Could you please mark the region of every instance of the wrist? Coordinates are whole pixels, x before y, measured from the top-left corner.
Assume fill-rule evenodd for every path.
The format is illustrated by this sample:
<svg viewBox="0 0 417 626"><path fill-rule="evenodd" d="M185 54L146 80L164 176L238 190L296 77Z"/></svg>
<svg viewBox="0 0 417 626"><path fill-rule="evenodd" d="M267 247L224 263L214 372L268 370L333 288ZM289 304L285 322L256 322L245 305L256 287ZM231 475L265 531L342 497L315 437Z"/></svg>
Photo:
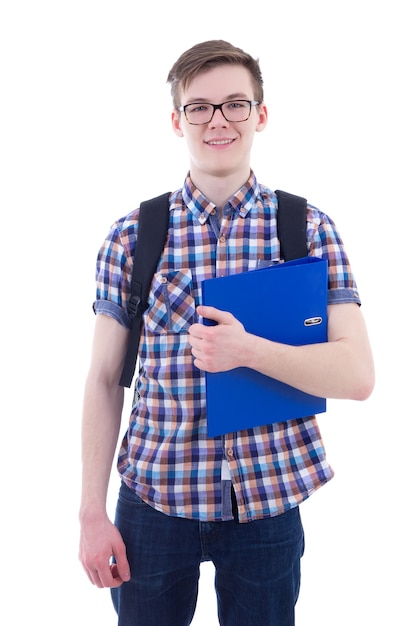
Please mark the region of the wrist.
<svg viewBox="0 0 417 626"><path fill-rule="evenodd" d="M100 499L96 498L83 498L80 505L79 514L79 519L80 523L84 523L109 517L107 515L106 502Z"/></svg>

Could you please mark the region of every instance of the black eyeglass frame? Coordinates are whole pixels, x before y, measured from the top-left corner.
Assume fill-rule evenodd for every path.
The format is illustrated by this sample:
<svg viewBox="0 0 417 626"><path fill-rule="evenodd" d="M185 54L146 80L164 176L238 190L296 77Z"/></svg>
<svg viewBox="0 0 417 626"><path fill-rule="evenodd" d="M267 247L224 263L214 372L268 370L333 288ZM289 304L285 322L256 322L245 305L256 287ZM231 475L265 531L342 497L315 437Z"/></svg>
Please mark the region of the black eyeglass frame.
<svg viewBox="0 0 417 626"><path fill-rule="evenodd" d="M236 99L238 100L229 100L219 104L215 104L207 102L196 102L185 105L180 106L177 110L184 113L185 116L188 123L192 125L202 125L210 123L214 115L216 110L220 110L222 114L226 121L230 123L238 123L243 122L248 120L251 114L252 108L260 103L258 101L254 100ZM245 119L236 121L237 120L229 120L226 116L223 110L223 106L235 102L244 102L249 104L249 111L247 116ZM212 115L211 115L210 119L205 122L192 122L188 119L186 111L188 107L193 106L199 105L199 104L213 107Z"/></svg>

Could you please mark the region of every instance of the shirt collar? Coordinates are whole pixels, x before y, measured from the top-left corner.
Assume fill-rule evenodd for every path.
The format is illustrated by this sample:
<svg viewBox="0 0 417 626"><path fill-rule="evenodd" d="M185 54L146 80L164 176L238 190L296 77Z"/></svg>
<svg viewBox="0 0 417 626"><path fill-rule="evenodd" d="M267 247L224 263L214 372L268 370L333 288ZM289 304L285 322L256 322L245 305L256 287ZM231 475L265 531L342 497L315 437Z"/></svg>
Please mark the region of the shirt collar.
<svg viewBox="0 0 417 626"><path fill-rule="evenodd" d="M261 195L258 183L252 170L246 183L234 194L229 199L223 209L224 215L234 214L238 214L245 219L250 210L259 200ZM184 204L198 220L202 225L206 222L213 211L216 207L214 203L209 201L198 189L191 180L190 173L188 173L182 189L182 199Z"/></svg>

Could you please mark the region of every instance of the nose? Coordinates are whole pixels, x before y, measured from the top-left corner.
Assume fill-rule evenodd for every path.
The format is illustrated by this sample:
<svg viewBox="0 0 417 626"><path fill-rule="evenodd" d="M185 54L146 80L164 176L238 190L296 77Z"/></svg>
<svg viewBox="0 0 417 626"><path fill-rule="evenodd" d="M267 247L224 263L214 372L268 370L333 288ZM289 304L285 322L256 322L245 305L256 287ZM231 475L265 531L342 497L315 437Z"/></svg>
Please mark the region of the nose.
<svg viewBox="0 0 417 626"><path fill-rule="evenodd" d="M223 114L222 110L220 108L216 108L214 112L213 116L209 124L210 126L214 126L214 127L219 125L224 126L228 125L228 123L226 119Z"/></svg>

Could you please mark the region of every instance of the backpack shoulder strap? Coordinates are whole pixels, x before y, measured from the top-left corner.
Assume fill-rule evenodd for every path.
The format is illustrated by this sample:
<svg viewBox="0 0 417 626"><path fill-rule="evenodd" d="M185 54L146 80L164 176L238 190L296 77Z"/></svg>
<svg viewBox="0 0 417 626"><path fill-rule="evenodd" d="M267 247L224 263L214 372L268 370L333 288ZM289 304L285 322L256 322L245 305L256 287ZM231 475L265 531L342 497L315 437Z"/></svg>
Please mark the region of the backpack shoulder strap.
<svg viewBox="0 0 417 626"><path fill-rule="evenodd" d="M128 307L128 312L132 322L127 352L123 369L119 384L125 387L130 387L135 372L143 315L148 306L148 298L151 282L166 241L169 218L169 198L172 192L168 192L159 196L141 203L139 213L137 242L134 257L131 286L131 292Z"/></svg>
<svg viewBox="0 0 417 626"><path fill-rule="evenodd" d="M281 249L281 257L287 261L307 256L306 230L307 228L306 217L307 199L279 190L275 190L278 200L278 212L277 216L278 226L278 237L280 241Z"/></svg>

